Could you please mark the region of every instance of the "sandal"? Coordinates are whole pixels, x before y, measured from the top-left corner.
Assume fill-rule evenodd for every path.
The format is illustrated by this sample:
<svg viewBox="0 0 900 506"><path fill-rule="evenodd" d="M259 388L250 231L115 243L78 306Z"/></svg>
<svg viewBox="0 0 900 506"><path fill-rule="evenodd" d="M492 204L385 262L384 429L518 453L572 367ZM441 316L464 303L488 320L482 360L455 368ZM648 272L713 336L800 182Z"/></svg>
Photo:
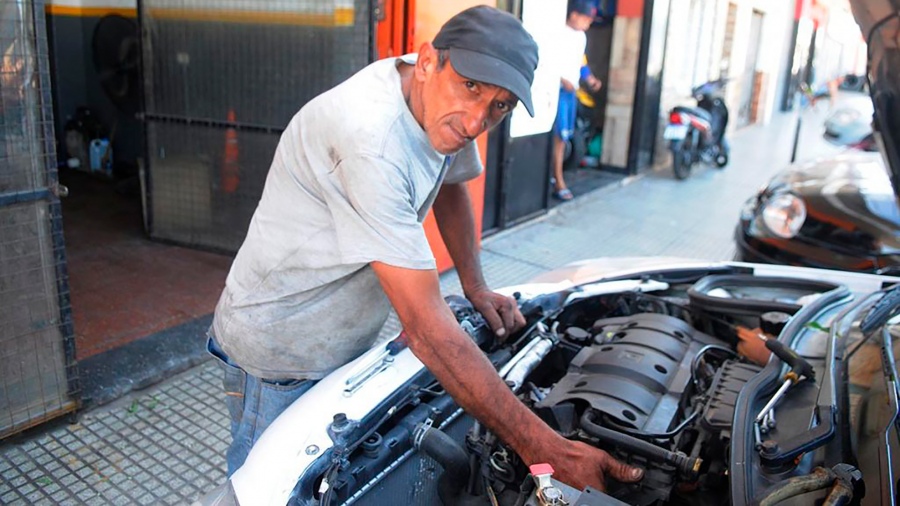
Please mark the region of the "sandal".
<svg viewBox="0 0 900 506"><path fill-rule="evenodd" d="M559 200L564 201L568 201L574 198L573 192L567 188L562 189L553 192L553 197Z"/></svg>

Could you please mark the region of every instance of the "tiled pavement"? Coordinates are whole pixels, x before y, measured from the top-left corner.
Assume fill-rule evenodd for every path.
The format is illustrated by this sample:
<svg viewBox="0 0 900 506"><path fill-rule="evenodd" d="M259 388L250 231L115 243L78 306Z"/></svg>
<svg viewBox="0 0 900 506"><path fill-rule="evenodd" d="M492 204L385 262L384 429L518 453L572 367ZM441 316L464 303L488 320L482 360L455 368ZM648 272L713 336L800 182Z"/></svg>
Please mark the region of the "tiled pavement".
<svg viewBox="0 0 900 506"><path fill-rule="evenodd" d="M219 369L208 362L157 385L82 415L77 424L56 423L0 444L0 504L186 504L224 480L224 453L228 443L227 415L221 396ZM769 125L746 128L732 137L732 163L723 170L700 167L685 181L675 181L668 167L598 190L555 208L549 215L486 239L482 258L485 274L492 287L522 283L544 271L575 260L593 257L662 255L712 259L730 259L733 255L732 235L742 203L790 159L795 120L791 115L778 115ZM820 138L824 112L809 112L805 115L799 159L838 152ZM452 273L441 276L444 293L457 293L460 285ZM383 333L394 334L399 327L392 317Z"/></svg>

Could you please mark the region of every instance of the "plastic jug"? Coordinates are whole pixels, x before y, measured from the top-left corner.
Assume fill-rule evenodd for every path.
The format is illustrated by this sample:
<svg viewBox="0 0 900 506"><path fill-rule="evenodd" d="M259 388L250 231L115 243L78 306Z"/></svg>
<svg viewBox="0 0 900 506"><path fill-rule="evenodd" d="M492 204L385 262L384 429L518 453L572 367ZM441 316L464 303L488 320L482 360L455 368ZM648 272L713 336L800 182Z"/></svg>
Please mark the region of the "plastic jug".
<svg viewBox="0 0 900 506"><path fill-rule="evenodd" d="M89 148L90 170L92 173L99 172L107 176L112 176L112 154L110 144L108 139L93 139L90 143Z"/></svg>

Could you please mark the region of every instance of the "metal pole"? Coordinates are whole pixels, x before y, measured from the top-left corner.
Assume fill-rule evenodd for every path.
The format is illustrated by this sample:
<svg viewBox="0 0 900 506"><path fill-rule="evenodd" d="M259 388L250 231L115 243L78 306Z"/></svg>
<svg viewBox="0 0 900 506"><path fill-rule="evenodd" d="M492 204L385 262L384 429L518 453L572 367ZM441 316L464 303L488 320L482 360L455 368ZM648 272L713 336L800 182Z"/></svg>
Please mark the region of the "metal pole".
<svg viewBox="0 0 900 506"><path fill-rule="evenodd" d="M793 164L796 160L798 148L800 134L802 122L802 110L798 110L796 126L790 163Z"/></svg>

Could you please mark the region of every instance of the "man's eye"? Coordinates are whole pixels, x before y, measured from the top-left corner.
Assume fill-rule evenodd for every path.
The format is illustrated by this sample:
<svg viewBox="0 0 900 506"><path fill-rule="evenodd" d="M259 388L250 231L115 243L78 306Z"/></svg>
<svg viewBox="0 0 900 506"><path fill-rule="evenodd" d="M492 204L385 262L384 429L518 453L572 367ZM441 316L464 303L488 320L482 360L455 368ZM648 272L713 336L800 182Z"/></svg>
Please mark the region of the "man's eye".
<svg viewBox="0 0 900 506"><path fill-rule="evenodd" d="M508 111L509 110L509 106L510 105L505 102L497 102L497 107L500 111L504 113Z"/></svg>
<svg viewBox="0 0 900 506"><path fill-rule="evenodd" d="M465 81L465 87L471 91L475 91L475 90L477 87L476 83L472 81Z"/></svg>

